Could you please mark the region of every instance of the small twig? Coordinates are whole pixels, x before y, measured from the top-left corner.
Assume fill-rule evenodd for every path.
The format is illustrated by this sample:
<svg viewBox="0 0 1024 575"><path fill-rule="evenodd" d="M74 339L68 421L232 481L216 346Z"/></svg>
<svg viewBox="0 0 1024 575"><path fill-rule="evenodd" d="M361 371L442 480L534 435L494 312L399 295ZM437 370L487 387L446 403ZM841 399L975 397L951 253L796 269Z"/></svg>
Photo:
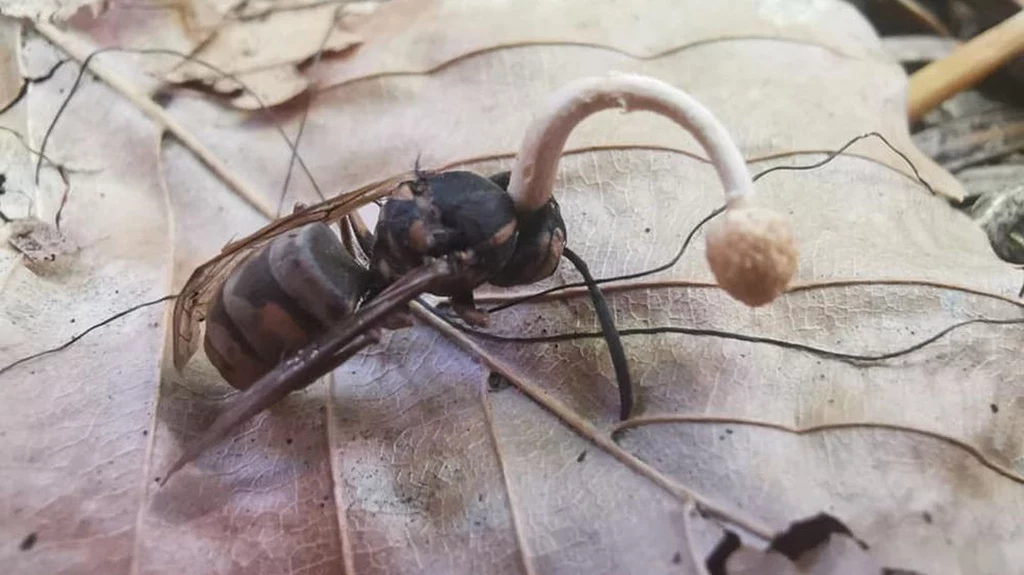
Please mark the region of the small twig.
<svg viewBox="0 0 1024 575"><path fill-rule="evenodd" d="M164 49L138 49L104 48L88 53L74 45L69 37L51 25L44 23L35 23L36 29L51 42L83 64L82 69L44 136L40 151L44 151L50 134L78 86L86 69L90 70L98 77L120 93L164 129L171 133L233 191L268 218L275 218L276 211L261 196L231 172L229 168L182 125L162 108L146 96L137 91L117 75L92 62L94 56L109 52L125 52L139 54L156 54L177 56L208 68L223 76L237 82L265 108L259 96L234 75L223 71L212 65L177 51ZM314 179L303 161L298 157L298 162L309 178L313 187L322 195ZM279 125L274 125L291 150L294 145ZM39 164L35 175L38 182Z"/></svg>
<svg viewBox="0 0 1024 575"><path fill-rule="evenodd" d="M182 468L229 433L234 428L283 398L290 393L318 379L336 365L346 361L376 341L371 335L356 335L344 341L345 345L317 347L303 357L286 359L234 399L233 403L219 415L213 423L205 430L197 441L188 447L168 469L159 483L162 487ZM291 385L281 385L282 380L289 380Z"/></svg>
<svg viewBox="0 0 1024 575"><path fill-rule="evenodd" d="M940 36L949 37L953 36L952 31L929 9L921 4L916 0L894 0L900 6L912 17L919 23L926 27L932 32Z"/></svg>
<svg viewBox="0 0 1024 575"><path fill-rule="evenodd" d="M90 333L119 319L141 309L171 300L177 297L177 294L171 294L160 298L139 304L133 306L115 314L79 333L63 344L22 358L0 368L0 376L17 366L46 355L54 353L65 349L78 341Z"/></svg>
<svg viewBox="0 0 1024 575"><path fill-rule="evenodd" d="M577 433L586 438L639 475L644 477L682 502L693 501L710 514L742 528L766 541L770 541L774 535L774 531L757 520L742 515L737 511L729 510L690 488L675 481L617 445L613 439L542 389L521 377L501 361L461 333L434 309L419 302L409 304L413 313L452 341L466 352L478 358L492 370L499 373L534 402L548 410Z"/></svg>
<svg viewBox="0 0 1024 575"><path fill-rule="evenodd" d="M1024 9L964 44L947 57L932 63L913 74L909 82L909 97L908 114L911 122L919 120L924 114L955 94L976 84L1012 58L1024 50Z"/></svg>
<svg viewBox="0 0 1024 575"><path fill-rule="evenodd" d="M273 210L259 194L238 178L234 174L226 165L187 130L184 126L153 101L131 86L119 76L92 62L94 58L108 50L99 50L88 53L74 45L66 35L50 24L40 22L35 24L37 30L45 37L81 63L83 71L87 69L120 93L164 129L171 133L189 149L219 178L260 212L274 214ZM45 134L40 149L44 151L56 121L70 102L70 94L58 110L53 123ZM82 79L81 72L70 89L72 93L76 90ZM38 181L39 169L37 163L36 180Z"/></svg>
<svg viewBox="0 0 1024 575"><path fill-rule="evenodd" d="M691 500L684 503L683 516L683 537L694 572L698 575L708 575L707 569L704 562L701 561L693 539L692 526L692 515L696 510L695 503Z"/></svg>
<svg viewBox="0 0 1024 575"><path fill-rule="evenodd" d="M314 96L313 91L308 91L304 107L289 159L289 163L278 204L277 213L280 214L289 188L291 178L298 155L298 150L307 122L309 112ZM321 60L327 43L334 31L334 26L342 14L340 6L334 13L332 25L328 27L314 56L310 68L315 67ZM326 199L319 187L313 185L321 201Z"/></svg>
<svg viewBox="0 0 1024 575"><path fill-rule="evenodd" d="M974 446L959 439L938 432L902 424L866 421L859 421L827 423L802 427L796 427L770 421L728 416L696 414L666 414L658 415L641 416L613 425L611 432L613 438L622 431L649 425L681 423L712 424L730 424L751 426L772 429L798 435L806 435L834 430L866 428L905 432L928 437L944 442L965 451L984 466L1004 477L1018 483L1024 484L1024 476L991 460Z"/></svg>

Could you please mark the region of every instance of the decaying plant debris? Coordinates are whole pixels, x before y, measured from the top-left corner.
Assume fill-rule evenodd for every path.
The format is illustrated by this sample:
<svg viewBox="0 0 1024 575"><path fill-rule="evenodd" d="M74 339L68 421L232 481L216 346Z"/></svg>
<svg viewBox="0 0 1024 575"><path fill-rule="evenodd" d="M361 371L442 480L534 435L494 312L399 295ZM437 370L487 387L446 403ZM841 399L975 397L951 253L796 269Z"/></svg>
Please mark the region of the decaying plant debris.
<svg viewBox="0 0 1024 575"><path fill-rule="evenodd" d="M948 100L913 126L915 143L928 155L957 175L968 191L967 199L959 206L975 218L987 233L995 251L1004 260L1017 264L1023 263L1020 235L1024 220L1018 184L1024 177L1024 145L1022 115L1024 100L1024 56L1018 54L977 85ZM889 3L856 3L886 35L883 39L893 55L912 73L927 64L946 57L962 42L970 40L1015 16L1020 23L1021 4L1015 0L941 0L902 0Z"/></svg>
<svg viewBox="0 0 1024 575"><path fill-rule="evenodd" d="M20 54L15 66L0 67L1 95L28 89L0 120L25 140L6 146L8 187L32 198L31 213L47 222L65 204L60 231L80 248L60 276L36 275L12 252L3 252L3 364L68 340L88 326L177 290L195 266L293 204L332 195L422 166L494 173L509 168L521 137L545 95L574 78L615 70L646 74L685 89L718 115L743 152L762 202L787 216L802 249L795 282L774 304L752 310L721 293L704 264L703 242L687 239L720 205L720 192L698 146L669 124L641 114L593 116L570 139L555 182L574 248L600 278L628 275L666 263L688 241L680 261L655 275L603 283L638 387L637 416L616 425L617 392L602 341L564 337L568 332L598 332L591 308L578 288L502 308L525 291L488 290L478 298L491 312L490 338L465 335L425 302L411 306L418 323L341 366L331 380L288 398L159 488L162 473L233 396L202 357L175 373L166 352L164 311L158 304L129 313L59 351L0 372L3 404L21 406L1 419L0 453L12 479L0 485L0 561L24 572L269 572L649 573L709 570L726 531L738 534L743 549L759 557L795 522L825 512L866 547L831 534L811 562L836 557L928 573L1005 573L1021 565L1020 493L1019 273L995 257L978 225L949 207L970 195L914 145L905 123L903 72L852 8L843 3L732 2L709 11L705 2L504 4L399 1L319 15L314 52L337 26L357 44L334 55L280 63L302 79L272 111L248 111L243 90L220 95L208 85L169 86L168 74L220 29L276 13L267 2L235 10L191 2L189 19L114 5L95 18L79 12L66 26L4 24L1 40ZM116 45L151 51L101 54L65 108L78 69L58 62ZM542 288L574 283L579 277L563 267ZM547 339L545 344L497 340L494 335ZM299 143L295 161L277 128ZM63 110L44 150L41 142L58 109ZM251 68L226 70L244 84ZM6 216L27 216L0 198ZM161 105L146 108L145 94L158 94ZM768 171L777 166L817 166L799 171ZM47 155L36 179L35 151Z"/></svg>

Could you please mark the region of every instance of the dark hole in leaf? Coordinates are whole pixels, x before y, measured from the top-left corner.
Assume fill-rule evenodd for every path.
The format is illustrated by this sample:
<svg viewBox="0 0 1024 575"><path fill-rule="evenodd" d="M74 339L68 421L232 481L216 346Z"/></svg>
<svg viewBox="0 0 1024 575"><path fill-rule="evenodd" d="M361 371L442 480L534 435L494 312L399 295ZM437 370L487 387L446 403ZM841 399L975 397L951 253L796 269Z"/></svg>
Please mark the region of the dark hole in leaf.
<svg viewBox="0 0 1024 575"><path fill-rule="evenodd" d="M504 376L496 372L491 372L488 376L488 389L493 392L500 391L509 387L510 383Z"/></svg>
<svg viewBox="0 0 1024 575"><path fill-rule="evenodd" d="M586 458L587 454L587 450L582 450L579 454L576 459L577 463L582 463Z"/></svg>
<svg viewBox="0 0 1024 575"><path fill-rule="evenodd" d="M27 551L31 549L37 541L38 537L37 533L33 532L26 536L19 545L19 549L23 551Z"/></svg>
<svg viewBox="0 0 1024 575"><path fill-rule="evenodd" d="M837 519L827 514L822 513L807 520L794 523L784 532L777 536L771 543L769 549L779 552L796 563L803 554L826 543L833 534L845 535L855 540L861 548L868 549L867 545L854 537L850 529Z"/></svg>
<svg viewBox="0 0 1024 575"><path fill-rule="evenodd" d="M731 554L741 547L741 543L739 537L734 533L730 531L726 531L723 537L706 560L706 565L709 575L728 575L726 568L726 561Z"/></svg>

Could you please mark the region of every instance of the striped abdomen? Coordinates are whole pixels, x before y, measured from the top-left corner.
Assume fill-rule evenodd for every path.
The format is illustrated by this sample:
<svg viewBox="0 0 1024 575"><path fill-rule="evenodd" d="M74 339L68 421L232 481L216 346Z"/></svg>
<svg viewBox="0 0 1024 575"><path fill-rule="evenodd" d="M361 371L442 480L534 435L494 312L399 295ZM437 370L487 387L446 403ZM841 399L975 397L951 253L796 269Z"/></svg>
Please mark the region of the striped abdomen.
<svg viewBox="0 0 1024 575"><path fill-rule="evenodd" d="M314 223L291 231L276 238L264 248L251 256L222 284L208 311L204 347L207 356L225 379L235 388L246 389L281 361L314 339L330 325L337 323L353 313L368 284L368 272L358 265L326 224Z"/></svg>

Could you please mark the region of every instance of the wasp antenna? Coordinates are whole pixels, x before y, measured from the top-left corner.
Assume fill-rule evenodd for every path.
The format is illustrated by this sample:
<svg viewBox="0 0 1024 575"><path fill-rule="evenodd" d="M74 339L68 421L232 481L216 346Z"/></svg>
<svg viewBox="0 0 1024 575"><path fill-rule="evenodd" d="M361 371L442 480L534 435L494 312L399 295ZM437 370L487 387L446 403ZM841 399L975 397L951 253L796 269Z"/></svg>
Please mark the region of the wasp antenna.
<svg viewBox="0 0 1024 575"><path fill-rule="evenodd" d="M605 298L584 260L569 248L565 247L562 255L568 259L577 269L583 278L591 298L606 342L616 375L620 397L620 419L624 421L630 417L634 402L634 396L631 377L620 334L615 326L613 316Z"/></svg>
<svg viewBox="0 0 1024 575"><path fill-rule="evenodd" d="M347 225L347 232L352 236L346 237L346 241L350 244L354 241L367 259L372 259L373 251L375 240L374 234L370 231L365 221L357 210L346 215L344 221Z"/></svg>
<svg viewBox="0 0 1024 575"><path fill-rule="evenodd" d="M414 164L414 172L416 176L417 180L421 180L425 178L427 174L423 169L422 171L421 163L422 153L420 150L417 154Z"/></svg>
<svg viewBox="0 0 1024 575"><path fill-rule="evenodd" d="M168 470L160 482L161 487L178 471L224 437L239 425L279 401L292 392L304 388L378 339L373 333L361 334L347 330L340 335L334 334L334 341L318 341L282 363L243 392L238 397L214 422L201 436L197 442L187 448ZM339 348L341 342L348 343Z"/></svg>

